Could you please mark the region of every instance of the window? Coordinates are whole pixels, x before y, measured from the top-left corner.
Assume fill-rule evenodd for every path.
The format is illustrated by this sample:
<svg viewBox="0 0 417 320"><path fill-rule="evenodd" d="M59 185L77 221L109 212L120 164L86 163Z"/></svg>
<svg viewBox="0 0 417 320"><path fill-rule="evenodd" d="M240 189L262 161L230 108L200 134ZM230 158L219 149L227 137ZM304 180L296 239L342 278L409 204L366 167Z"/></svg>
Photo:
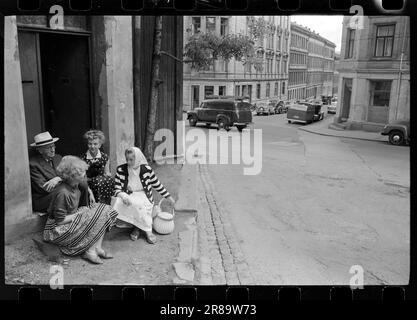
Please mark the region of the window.
<svg viewBox="0 0 417 320"><path fill-rule="evenodd" d="M224 72L227 71L227 61L224 60L220 58L221 59L216 60L218 61L219 70L220 72Z"/></svg>
<svg viewBox="0 0 417 320"><path fill-rule="evenodd" d="M192 17L192 30L193 34L195 34L199 32L200 32L201 28L201 18L199 17Z"/></svg>
<svg viewBox="0 0 417 320"><path fill-rule="evenodd" d="M247 85L242 85L242 96L247 96L248 94L248 89Z"/></svg>
<svg viewBox="0 0 417 320"><path fill-rule="evenodd" d="M228 19L226 18L221 18L220 31L220 35L223 36L227 35L228 33Z"/></svg>
<svg viewBox="0 0 417 320"><path fill-rule="evenodd" d="M283 94L284 96L285 92L285 87L286 83L284 81L282 84L282 90L281 94Z"/></svg>
<svg viewBox="0 0 417 320"><path fill-rule="evenodd" d="M283 60L283 66L282 73L285 73L283 74L287 73L287 60Z"/></svg>
<svg viewBox="0 0 417 320"><path fill-rule="evenodd" d="M208 97L214 95L214 86L205 86L204 89L204 95L205 99L208 99Z"/></svg>
<svg viewBox="0 0 417 320"><path fill-rule="evenodd" d="M389 106L390 95L391 87L391 81L371 81L370 104L372 106Z"/></svg>
<svg viewBox="0 0 417 320"><path fill-rule="evenodd" d="M246 61L244 65L244 72L247 73L251 73L252 69L252 64L248 61Z"/></svg>
<svg viewBox="0 0 417 320"><path fill-rule="evenodd" d="M215 20L216 22L215 17L206 17L206 29L207 33L215 33L216 26L215 22Z"/></svg>
<svg viewBox="0 0 417 320"><path fill-rule="evenodd" d="M379 25L381 26L377 26L376 38L375 47L375 56L378 57L391 57L392 55L392 50L394 39L394 30L395 26L393 25L383 25L385 26Z"/></svg>
<svg viewBox="0 0 417 320"><path fill-rule="evenodd" d="M257 84L256 91L256 95L257 99L260 99L261 93L261 84Z"/></svg>
<svg viewBox="0 0 417 320"><path fill-rule="evenodd" d="M348 30L347 35L347 44L345 57L348 58L352 58L353 56L354 45L355 35L355 30L353 29L346 29Z"/></svg>
<svg viewBox="0 0 417 320"><path fill-rule="evenodd" d="M274 92L274 96L278 96L278 82L275 82Z"/></svg>
<svg viewBox="0 0 417 320"><path fill-rule="evenodd" d="M270 83L267 83L266 86L266 97L269 97L270 95Z"/></svg>
<svg viewBox="0 0 417 320"><path fill-rule="evenodd" d="M235 87L235 96L237 96L235 97L240 96L240 86L238 85L236 86Z"/></svg>
<svg viewBox="0 0 417 320"><path fill-rule="evenodd" d="M219 96L223 96L226 95L226 86L219 86Z"/></svg>

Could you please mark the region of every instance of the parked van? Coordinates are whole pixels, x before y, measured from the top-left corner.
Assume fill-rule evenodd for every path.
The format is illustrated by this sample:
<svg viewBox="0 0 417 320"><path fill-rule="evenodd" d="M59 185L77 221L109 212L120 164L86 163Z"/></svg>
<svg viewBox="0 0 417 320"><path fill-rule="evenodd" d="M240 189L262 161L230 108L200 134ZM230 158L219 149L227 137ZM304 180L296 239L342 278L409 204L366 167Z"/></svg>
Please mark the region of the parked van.
<svg viewBox="0 0 417 320"><path fill-rule="evenodd" d="M250 104L241 100L229 99L209 99L203 101L199 107L187 112L187 118L189 121L190 126L195 126L199 122L204 122L209 127L212 123L217 124L219 129L224 129L229 131L231 126L235 126L240 132L252 122L252 113Z"/></svg>
<svg viewBox="0 0 417 320"><path fill-rule="evenodd" d="M308 124L314 121L322 120L324 117L324 115L319 104L301 103L297 103L299 104L294 104L289 107L287 114L288 123L299 122Z"/></svg>

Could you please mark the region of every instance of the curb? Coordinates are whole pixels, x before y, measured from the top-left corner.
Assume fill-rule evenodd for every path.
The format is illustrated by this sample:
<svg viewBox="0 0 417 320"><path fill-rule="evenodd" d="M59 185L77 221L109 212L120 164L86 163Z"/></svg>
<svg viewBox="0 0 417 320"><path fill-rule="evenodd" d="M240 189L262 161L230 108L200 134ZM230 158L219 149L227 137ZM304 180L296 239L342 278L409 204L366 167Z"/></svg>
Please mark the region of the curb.
<svg viewBox="0 0 417 320"><path fill-rule="evenodd" d="M197 165L190 165L184 164L181 170L181 178L179 190L178 195L178 199L175 205L175 210L179 212L190 213L197 213L197 190L196 186L197 180L196 182L197 176Z"/></svg>
<svg viewBox="0 0 417 320"><path fill-rule="evenodd" d="M320 132L314 131L310 129L302 128L298 128L298 129L303 131L319 135L326 136L342 138L354 139L359 140L371 141L378 142L387 142L384 140L368 138L357 137L337 135Z"/></svg>

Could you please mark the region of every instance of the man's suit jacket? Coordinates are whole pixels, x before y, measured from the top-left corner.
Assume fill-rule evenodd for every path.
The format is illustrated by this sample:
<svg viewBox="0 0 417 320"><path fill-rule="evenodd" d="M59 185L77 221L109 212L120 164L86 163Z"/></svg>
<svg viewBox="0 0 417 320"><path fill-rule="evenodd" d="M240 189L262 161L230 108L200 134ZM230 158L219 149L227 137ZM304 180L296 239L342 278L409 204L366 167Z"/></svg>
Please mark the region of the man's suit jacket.
<svg viewBox="0 0 417 320"><path fill-rule="evenodd" d="M56 169L63 157L57 154L52 159L54 167L44 159L42 155L38 154L31 157L29 161L31 182L32 198L32 206L34 211L42 212L46 212L52 199L54 189L50 192L46 191L42 186L51 179L58 176ZM80 206L85 206L90 203L89 198L87 182L81 182L78 187L81 191Z"/></svg>
<svg viewBox="0 0 417 320"><path fill-rule="evenodd" d="M42 155L38 154L30 158L29 162L30 170L32 197L34 201L46 196L50 193L42 187L47 181L57 176L56 168L59 164L62 158L63 157L57 154L52 159L54 166L54 168L46 161Z"/></svg>

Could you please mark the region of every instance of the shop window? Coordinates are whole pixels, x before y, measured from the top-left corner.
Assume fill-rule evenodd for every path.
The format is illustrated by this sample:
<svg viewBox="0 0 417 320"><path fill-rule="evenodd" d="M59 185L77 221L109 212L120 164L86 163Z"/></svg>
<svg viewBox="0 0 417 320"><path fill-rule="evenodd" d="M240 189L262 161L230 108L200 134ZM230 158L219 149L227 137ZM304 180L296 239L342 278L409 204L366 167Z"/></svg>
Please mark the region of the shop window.
<svg viewBox="0 0 417 320"><path fill-rule="evenodd" d="M370 105L373 106L389 106L390 97L391 85L391 81L371 81L370 84Z"/></svg>

